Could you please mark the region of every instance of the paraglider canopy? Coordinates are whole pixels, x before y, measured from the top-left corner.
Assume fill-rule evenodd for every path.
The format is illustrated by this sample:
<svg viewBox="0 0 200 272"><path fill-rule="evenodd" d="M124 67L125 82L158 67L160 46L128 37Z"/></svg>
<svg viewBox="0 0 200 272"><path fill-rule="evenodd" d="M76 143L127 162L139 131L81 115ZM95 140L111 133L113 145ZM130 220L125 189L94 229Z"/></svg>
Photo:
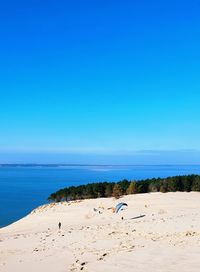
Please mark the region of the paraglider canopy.
<svg viewBox="0 0 200 272"><path fill-rule="evenodd" d="M115 213L117 213L123 208L121 207L127 206L129 206L125 203L120 203L116 205L115 209Z"/></svg>

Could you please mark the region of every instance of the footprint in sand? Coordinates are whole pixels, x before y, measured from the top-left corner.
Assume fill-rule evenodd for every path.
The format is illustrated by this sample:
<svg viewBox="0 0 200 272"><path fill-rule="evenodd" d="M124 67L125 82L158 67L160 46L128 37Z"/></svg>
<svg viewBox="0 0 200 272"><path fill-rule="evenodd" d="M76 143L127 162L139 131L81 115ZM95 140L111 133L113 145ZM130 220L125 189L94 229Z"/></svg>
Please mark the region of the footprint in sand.
<svg viewBox="0 0 200 272"><path fill-rule="evenodd" d="M109 253L104 253L102 256L97 259L99 261L104 260L104 256L105 258L108 254Z"/></svg>
<svg viewBox="0 0 200 272"><path fill-rule="evenodd" d="M70 271L73 272L71 271L76 271L80 270L81 271L86 268L86 266L87 262L81 262L80 264L80 262L77 258L76 262L71 265Z"/></svg>

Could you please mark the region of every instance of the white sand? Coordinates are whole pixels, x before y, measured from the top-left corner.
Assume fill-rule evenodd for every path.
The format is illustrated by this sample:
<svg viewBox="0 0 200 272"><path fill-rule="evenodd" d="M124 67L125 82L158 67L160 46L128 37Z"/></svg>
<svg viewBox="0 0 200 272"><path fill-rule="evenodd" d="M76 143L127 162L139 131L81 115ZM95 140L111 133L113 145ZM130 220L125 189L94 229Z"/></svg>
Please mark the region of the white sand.
<svg viewBox="0 0 200 272"><path fill-rule="evenodd" d="M40 207L25 218L5 228L0 229L0 272L26 272L39 271L58 272L71 271L112 272L137 271L162 272L168 271L195 272L200 271L200 193L196 192L189 193L158 193L131 195L126 196L119 200L107 199L86 200L78 203L62 203ZM122 201L128 203L128 209L114 215L108 208L113 206ZM103 205L102 214L94 212L92 208L98 208ZM62 224L61 231L57 230L59 220ZM136 219L130 219L141 215L146 216ZM124 220L120 220L123 215Z"/></svg>

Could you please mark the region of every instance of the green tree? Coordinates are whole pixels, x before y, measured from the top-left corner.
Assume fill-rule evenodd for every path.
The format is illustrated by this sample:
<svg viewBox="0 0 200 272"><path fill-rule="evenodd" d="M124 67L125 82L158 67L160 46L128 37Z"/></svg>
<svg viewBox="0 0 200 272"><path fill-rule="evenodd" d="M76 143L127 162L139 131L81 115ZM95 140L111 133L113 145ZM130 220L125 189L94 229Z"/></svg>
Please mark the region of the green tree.
<svg viewBox="0 0 200 272"><path fill-rule="evenodd" d="M196 176L193 181L192 186L192 191L200 191L200 176Z"/></svg>
<svg viewBox="0 0 200 272"><path fill-rule="evenodd" d="M167 179L168 181L168 190L171 192L181 191L183 190L183 186L180 178L178 177L171 177Z"/></svg>
<svg viewBox="0 0 200 272"><path fill-rule="evenodd" d="M182 183L183 191L189 192L190 191L191 191L192 180L191 176L182 176L184 177L180 177Z"/></svg>
<svg viewBox="0 0 200 272"><path fill-rule="evenodd" d="M147 193L148 191L149 186L150 182L150 180L142 180L138 182L137 183L137 193Z"/></svg>
<svg viewBox="0 0 200 272"><path fill-rule="evenodd" d="M48 198L47 200L50 202L53 202L51 201L55 202L56 200L56 193L52 193Z"/></svg>
<svg viewBox="0 0 200 272"><path fill-rule="evenodd" d="M118 184L123 195L124 194L125 194L127 190L128 186L129 188L130 182L128 180L124 179L124 180L118 182Z"/></svg>
<svg viewBox="0 0 200 272"><path fill-rule="evenodd" d="M111 197L112 196L114 184L113 183L109 183L106 185L105 192L105 196L107 197Z"/></svg>

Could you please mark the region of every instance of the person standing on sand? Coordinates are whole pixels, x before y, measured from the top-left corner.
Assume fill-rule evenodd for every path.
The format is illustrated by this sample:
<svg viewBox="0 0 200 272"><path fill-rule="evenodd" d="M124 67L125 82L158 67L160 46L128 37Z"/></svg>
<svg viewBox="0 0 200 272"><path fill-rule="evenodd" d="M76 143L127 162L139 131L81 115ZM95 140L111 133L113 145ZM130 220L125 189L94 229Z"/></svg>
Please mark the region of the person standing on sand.
<svg viewBox="0 0 200 272"><path fill-rule="evenodd" d="M61 222L58 223L59 231L61 228Z"/></svg>

